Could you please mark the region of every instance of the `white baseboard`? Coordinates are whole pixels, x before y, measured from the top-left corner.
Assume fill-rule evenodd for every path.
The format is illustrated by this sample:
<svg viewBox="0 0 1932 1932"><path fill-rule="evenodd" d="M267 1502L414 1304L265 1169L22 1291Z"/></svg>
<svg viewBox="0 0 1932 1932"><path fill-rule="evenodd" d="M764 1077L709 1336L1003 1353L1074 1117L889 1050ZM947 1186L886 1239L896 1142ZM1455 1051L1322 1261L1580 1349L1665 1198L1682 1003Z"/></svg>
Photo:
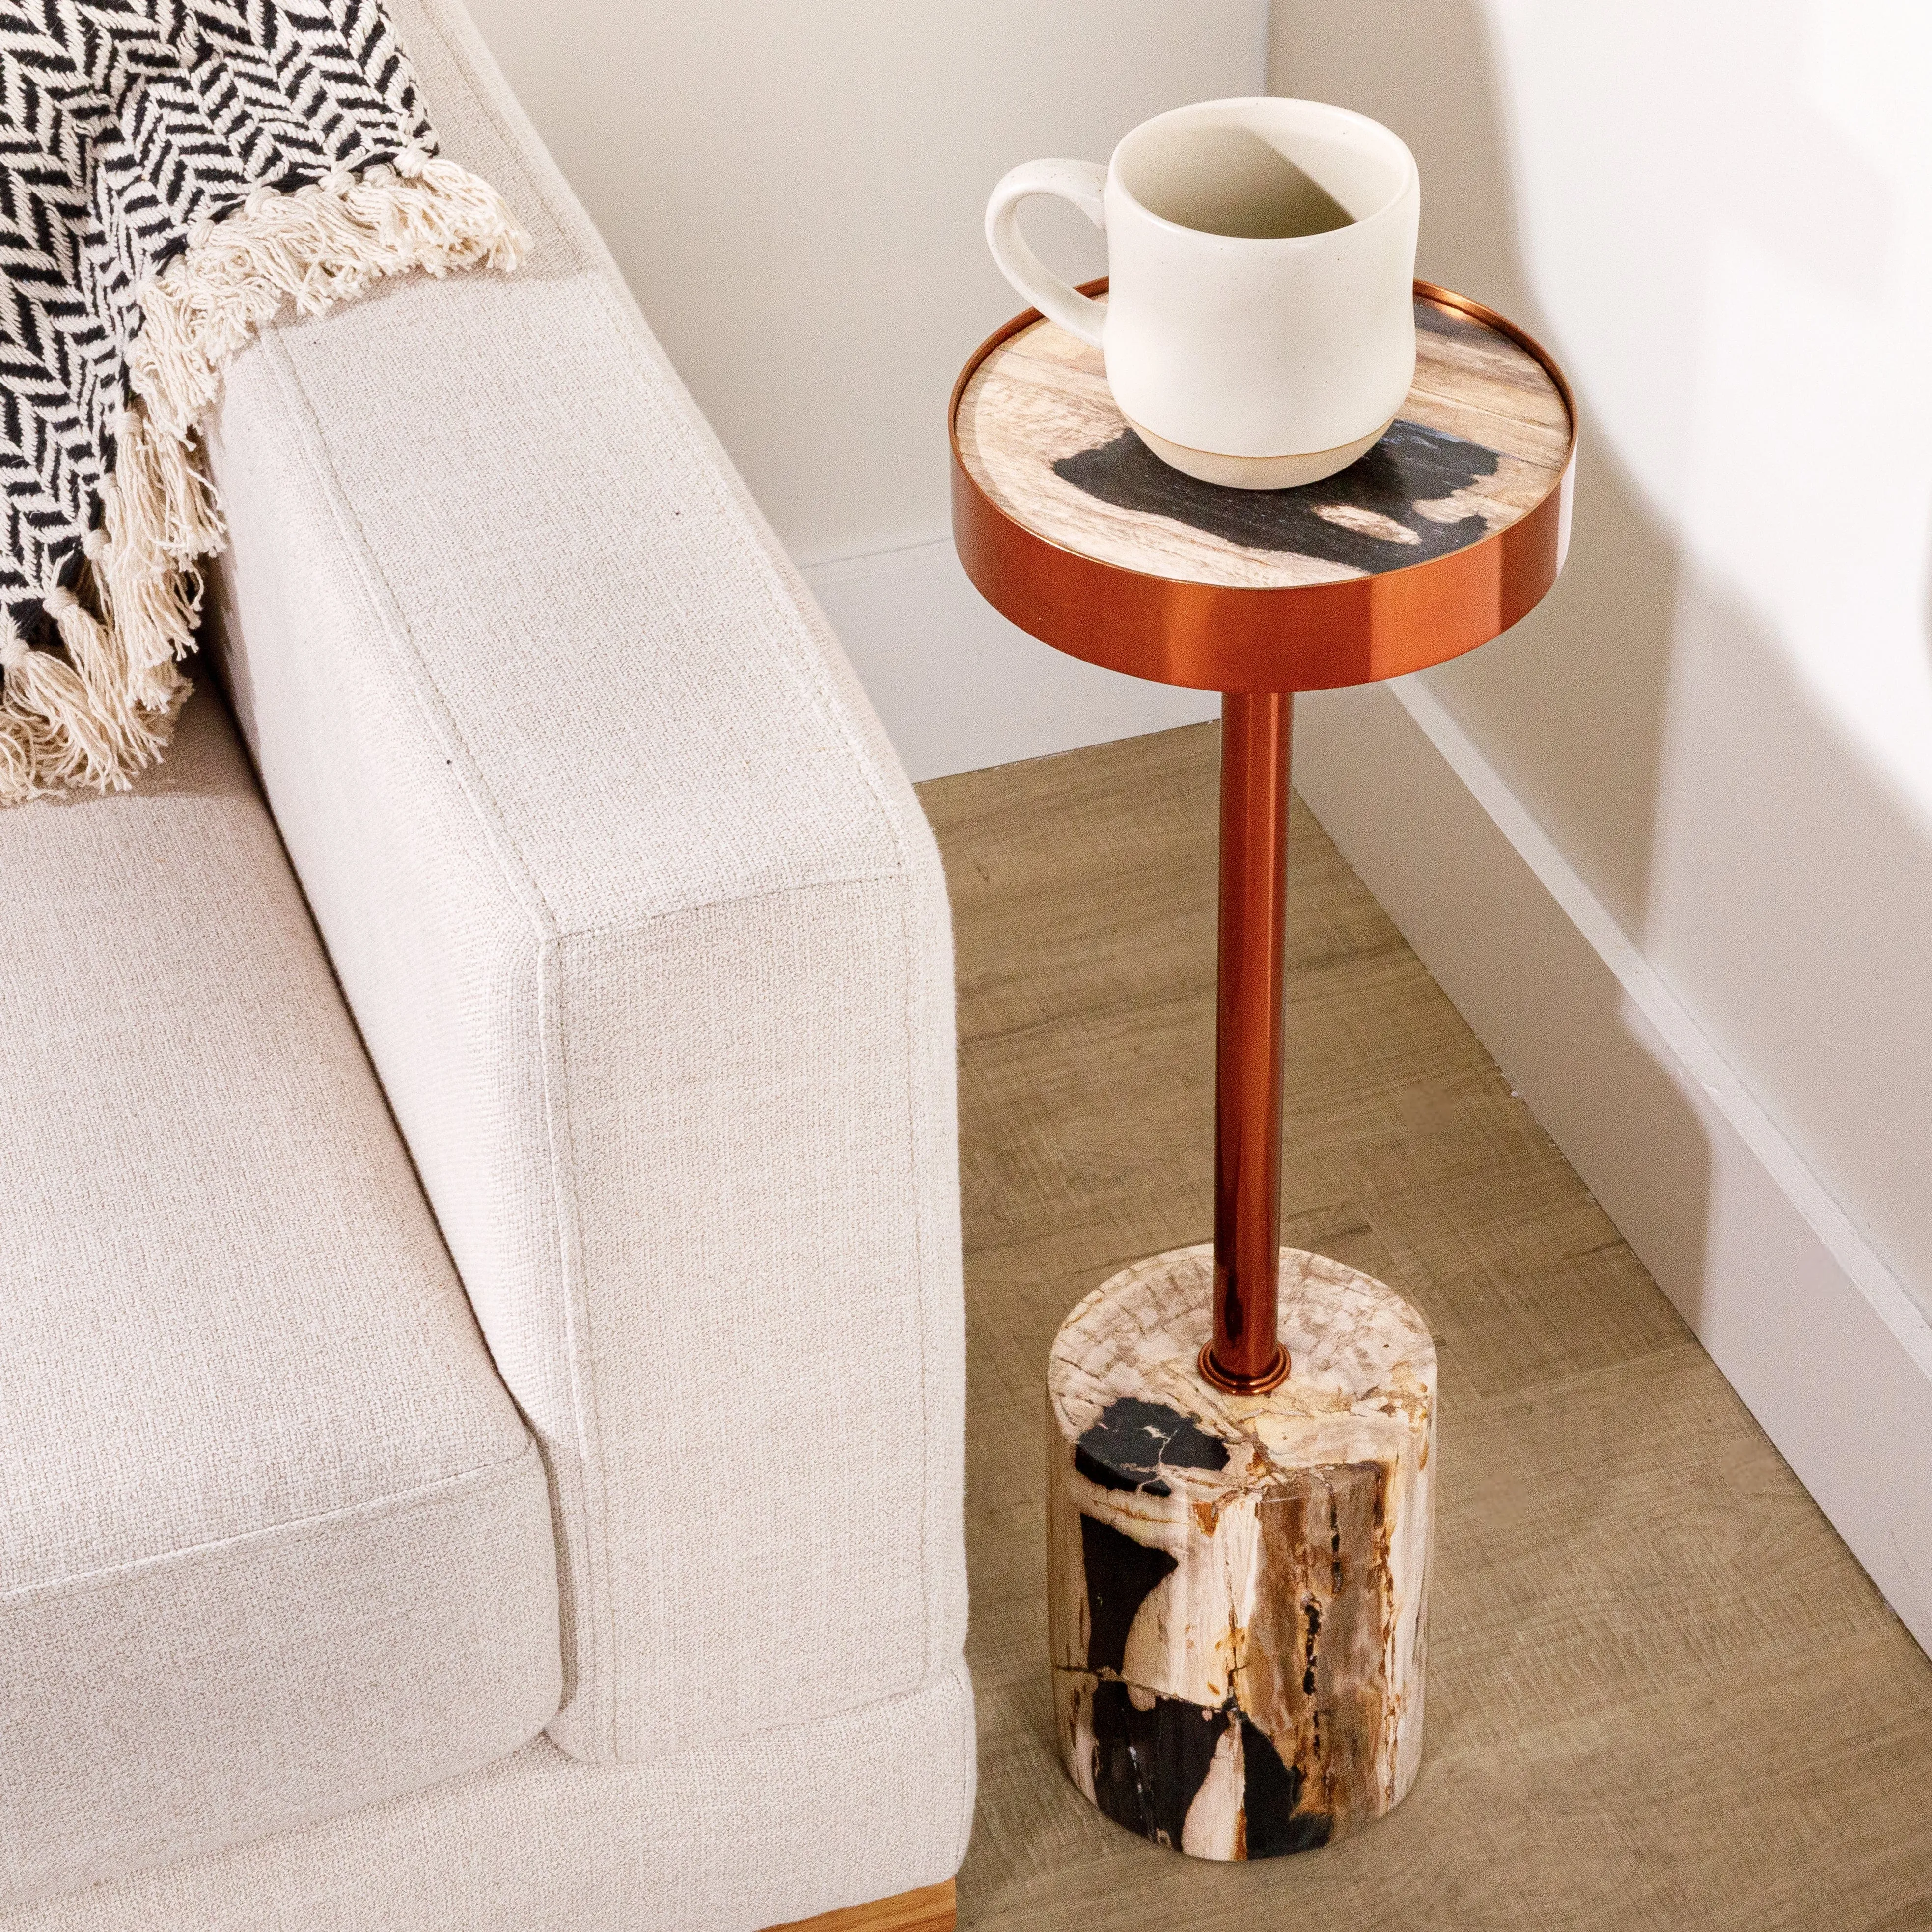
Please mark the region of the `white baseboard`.
<svg viewBox="0 0 1932 1932"><path fill-rule="evenodd" d="M1300 700L1294 751L1296 788L1570 1160L1922 1647L1932 1650L1932 1324L1588 888L1422 680L1410 679Z"/></svg>
<svg viewBox="0 0 1932 1932"><path fill-rule="evenodd" d="M1198 722L1219 716L1219 695L1148 683L1090 665L1046 646L1000 617L973 588L949 540L808 567L803 573L848 655L902 762L916 782Z"/></svg>

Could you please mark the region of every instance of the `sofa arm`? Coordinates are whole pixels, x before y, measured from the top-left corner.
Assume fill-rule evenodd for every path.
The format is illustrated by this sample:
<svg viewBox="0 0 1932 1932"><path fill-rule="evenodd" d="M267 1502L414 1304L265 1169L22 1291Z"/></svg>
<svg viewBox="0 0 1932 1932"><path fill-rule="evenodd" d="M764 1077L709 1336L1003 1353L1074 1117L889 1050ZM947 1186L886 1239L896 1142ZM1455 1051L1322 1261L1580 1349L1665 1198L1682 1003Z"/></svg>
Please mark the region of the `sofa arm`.
<svg viewBox="0 0 1932 1932"><path fill-rule="evenodd" d="M548 1459L564 1580L567 1699L552 1735L578 1757L628 1760L912 1690L955 1665L963 1638L962 1372L950 920L938 857L916 800L834 642L460 16L420 2L394 10L447 151L500 188L536 244L520 274L406 281L316 321L278 327L236 364L209 446L233 532L216 597L227 682L289 850L499 1367Z"/></svg>

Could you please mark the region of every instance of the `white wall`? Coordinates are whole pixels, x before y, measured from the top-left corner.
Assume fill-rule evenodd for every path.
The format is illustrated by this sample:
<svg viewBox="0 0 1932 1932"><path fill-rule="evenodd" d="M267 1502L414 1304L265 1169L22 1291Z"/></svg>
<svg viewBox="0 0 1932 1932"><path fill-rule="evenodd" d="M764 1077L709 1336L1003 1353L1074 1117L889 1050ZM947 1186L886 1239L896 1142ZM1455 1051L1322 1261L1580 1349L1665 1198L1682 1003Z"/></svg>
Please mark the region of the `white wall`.
<svg viewBox="0 0 1932 1932"><path fill-rule="evenodd" d="M916 777L1213 716L1214 698L1144 686L1048 652L978 604L938 543L950 530L945 410L952 380L972 347L1022 305L990 264L980 232L985 200L1009 166L1041 154L1106 158L1120 136L1144 118L1192 99L1263 91L1267 0L742 0L722 5L638 0L468 0L470 11L544 138L617 256L647 316L795 559L806 568ZM1025 222L1040 250L1071 274L1104 272L1102 244L1072 211L1036 202Z"/></svg>
<svg viewBox="0 0 1932 1932"><path fill-rule="evenodd" d="M1923 1642L1932 1637L1932 392L1923 371L1932 339L1932 11L1919 0L1629 0L1612 8L1541 0L1274 0L1271 87L1354 105L1396 128L1416 151L1424 185L1420 272L1513 314L1557 352L1577 390L1583 421L1573 552L1547 603L1506 638L1402 688L1304 702L1303 788ZM1473 796L1504 838L1455 823Z"/></svg>
<svg viewBox="0 0 1932 1932"><path fill-rule="evenodd" d="M1423 271L1517 314L1565 362L1586 418L1570 566L1545 608L1501 643L1430 676L1431 689L1570 860L1921 1303L1932 1308L1932 658L1927 593L1932 548L1932 9L1910 0L1631 0L1612 10L1532 0L1276 0L1274 83L1358 106L1398 127L1418 152L1425 187Z"/></svg>

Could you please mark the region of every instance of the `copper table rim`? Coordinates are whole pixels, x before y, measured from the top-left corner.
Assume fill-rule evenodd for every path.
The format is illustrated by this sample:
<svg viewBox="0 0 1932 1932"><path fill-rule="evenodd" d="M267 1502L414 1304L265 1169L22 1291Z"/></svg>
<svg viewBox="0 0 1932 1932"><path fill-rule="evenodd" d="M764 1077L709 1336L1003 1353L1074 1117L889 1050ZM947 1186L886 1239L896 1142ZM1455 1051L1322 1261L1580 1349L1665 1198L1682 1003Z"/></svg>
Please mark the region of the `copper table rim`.
<svg viewBox="0 0 1932 1932"><path fill-rule="evenodd" d="M967 386L991 352L1042 318L1036 309L1016 315L980 345L956 381L949 409L954 536L962 564L976 586L1010 620L1062 652L1132 676L1191 688L1260 694L1330 688L1406 674L1456 657L1499 634L1532 609L1552 585L1562 562L1574 473L1577 413L1570 388L1553 358L1532 335L1478 301L1418 279L1415 296L1473 320L1512 340L1537 360L1557 389L1570 422L1569 443L1560 472L1538 502L1514 523L1446 555L1357 578L1288 586L1212 585L1101 561L1030 527L994 502L968 470L959 446L958 413ZM1081 285L1084 295L1106 292L1105 277Z"/></svg>

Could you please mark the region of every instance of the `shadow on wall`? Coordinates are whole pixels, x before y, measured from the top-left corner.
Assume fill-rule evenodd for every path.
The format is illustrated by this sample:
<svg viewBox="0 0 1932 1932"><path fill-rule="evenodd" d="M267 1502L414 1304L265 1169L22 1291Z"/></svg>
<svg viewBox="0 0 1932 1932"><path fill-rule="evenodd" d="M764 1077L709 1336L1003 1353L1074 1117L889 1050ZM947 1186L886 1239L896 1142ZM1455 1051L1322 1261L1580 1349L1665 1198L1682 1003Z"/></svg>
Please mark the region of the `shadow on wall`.
<svg viewBox="0 0 1932 1932"><path fill-rule="evenodd" d="M1668 530L1650 512L1610 439L1594 433L1586 372L1574 366L1534 296L1521 257L1508 142L1494 50L1483 8L1470 0L1360 0L1342 28L1332 10L1301 0L1274 0L1271 91L1332 100L1370 115L1397 130L1415 152L1424 188L1418 274L1487 302L1527 328L1563 361L1582 416L1571 548L1563 575L1543 606L1509 634L1429 680L1514 790L1528 796L1530 773L1511 753L1526 737L1567 768L1571 779L1552 815L1537 808L1546 830L1576 862L1580 844L1600 859L1590 883L1625 930L1636 929L1648 893L1652 826L1660 772L1681 556ZM1674 1279L1662 1282L1694 1325L1703 1266L1711 1156L1703 1130L1664 1073L1647 1062L1639 1104L1652 1142L1662 1136L1670 1165L1688 1183L1678 1198L1648 1203L1658 1218L1651 1227L1623 1229L1646 1257L1668 1256ZM1610 1003L1573 1046L1585 1055L1624 1031L1622 1007ZM1520 998L1534 1002L1542 988L1569 977L1569 962L1525 962ZM1618 610L1617 649L1606 651L1587 614L1609 607ZM1510 730L1496 730L1484 715L1499 706L1512 716ZM1570 1016L1552 1011L1547 1027L1568 1030Z"/></svg>
<svg viewBox="0 0 1932 1932"><path fill-rule="evenodd" d="M1651 511L1593 405L1590 370L1560 340L1526 266L1499 57L1479 0L1364 0L1342 17L1304 0L1276 0L1274 88L1336 100L1384 121L1415 152L1425 190L1418 273L1492 304L1545 342L1564 364L1582 412L1573 544L1564 574L1543 607L1505 638L1430 680L1520 796L1535 796L1539 817L1628 932L1638 930L1648 896L1650 830L1661 761L1680 554L1670 530ZM1596 616L1616 611L1616 648L1606 650ZM1565 774L1561 788L1534 783L1545 770Z"/></svg>
<svg viewBox="0 0 1932 1932"><path fill-rule="evenodd" d="M1818 0L1591 9L1500 10L1478 0L1361 0L1342 14L1306 0L1275 0L1272 88L1352 105L1397 129L1415 149L1425 188L1419 273L1493 303L1547 342L1570 375L1582 417L1573 549L1564 576L1543 608L1503 640L1429 676L1432 687L1918 1300L1932 1300L1932 1192L1921 1186L1925 1096L1932 1086L1932 703L1924 589L1930 410L1903 359L1914 327L1902 266L1932 270L1932 250L1911 241L1908 118L1880 103L1862 120L1837 104L1868 94L1885 49L1838 40ZM1702 1255L1683 1254L1672 1295L1696 1322Z"/></svg>

